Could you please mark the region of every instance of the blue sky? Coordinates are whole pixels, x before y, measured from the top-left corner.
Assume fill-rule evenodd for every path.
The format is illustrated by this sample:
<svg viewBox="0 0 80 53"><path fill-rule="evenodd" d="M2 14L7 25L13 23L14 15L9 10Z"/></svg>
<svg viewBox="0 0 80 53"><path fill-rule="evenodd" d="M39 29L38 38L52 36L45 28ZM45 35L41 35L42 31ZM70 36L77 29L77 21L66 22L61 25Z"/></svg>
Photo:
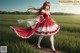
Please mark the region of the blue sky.
<svg viewBox="0 0 80 53"><path fill-rule="evenodd" d="M51 3L51 7L50 11L53 12L60 12L73 13L80 14L80 5L66 4L62 4L58 3L58 0L0 0L0 10L7 11L26 11L29 7L33 6L38 8L42 6L42 5L45 1L49 1Z"/></svg>

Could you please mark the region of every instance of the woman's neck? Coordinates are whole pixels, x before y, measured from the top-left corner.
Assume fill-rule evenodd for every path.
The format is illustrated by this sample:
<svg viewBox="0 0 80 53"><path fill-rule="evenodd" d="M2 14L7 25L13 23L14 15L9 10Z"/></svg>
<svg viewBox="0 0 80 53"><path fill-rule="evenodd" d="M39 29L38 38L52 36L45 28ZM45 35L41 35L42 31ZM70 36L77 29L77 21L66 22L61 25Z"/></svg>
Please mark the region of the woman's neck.
<svg viewBox="0 0 80 53"><path fill-rule="evenodd" d="M43 9L47 12L50 10Z"/></svg>

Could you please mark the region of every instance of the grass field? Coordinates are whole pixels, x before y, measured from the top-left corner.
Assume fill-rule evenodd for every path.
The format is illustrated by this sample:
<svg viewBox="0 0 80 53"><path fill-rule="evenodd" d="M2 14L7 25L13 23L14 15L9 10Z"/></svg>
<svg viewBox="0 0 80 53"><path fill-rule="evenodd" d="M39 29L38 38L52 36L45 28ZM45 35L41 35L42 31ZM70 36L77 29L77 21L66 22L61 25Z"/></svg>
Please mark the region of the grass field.
<svg viewBox="0 0 80 53"><path fill-rule="evenodd" d="M35 36L33 36L28 39L26 39L26 43L24 42L25 40L19 37L13 32L10 30L10 26L13 25L15 25L21 27L26 27L26 26L25 22L24 24L20 24L15 20L20 19L28 19L34 16L30 15L11 15L7 14L6 16L6 14L2 15L1 13L0 18L0 45L4 45L8 46L8 53L39 53L39 50L35 49L34 44L35 46L37 42L39 35L38 37L35 33L34 35ZM51 18L53 18L56 22L57 24L61 26L61 28L59 32L55 35L55 45L56 49L66 51L70 53L80 53L80 15L52 15ZM50 45L49 37L44 37L44 38L41 43L42 46L45 47L50 47ZM48 42L49 44L47 44Z"/></svg>

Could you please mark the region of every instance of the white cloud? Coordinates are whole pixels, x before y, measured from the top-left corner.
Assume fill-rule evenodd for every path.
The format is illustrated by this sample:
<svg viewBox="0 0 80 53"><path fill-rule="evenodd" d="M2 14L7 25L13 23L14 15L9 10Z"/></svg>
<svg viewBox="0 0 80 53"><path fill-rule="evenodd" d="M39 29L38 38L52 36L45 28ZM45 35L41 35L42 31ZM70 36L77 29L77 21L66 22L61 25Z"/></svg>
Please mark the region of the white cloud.
<svg viewBox="0 0 80 53"><path fill-rule="evenodd" d="M19 11L19 9L13 9L15 8L11 9L11 11Z"/></svg>
<svg viewBox="0 0 80 53"><path fill-rule="evenodd" d="M62 3L57 3L60 5L65 5Z"/></svg>

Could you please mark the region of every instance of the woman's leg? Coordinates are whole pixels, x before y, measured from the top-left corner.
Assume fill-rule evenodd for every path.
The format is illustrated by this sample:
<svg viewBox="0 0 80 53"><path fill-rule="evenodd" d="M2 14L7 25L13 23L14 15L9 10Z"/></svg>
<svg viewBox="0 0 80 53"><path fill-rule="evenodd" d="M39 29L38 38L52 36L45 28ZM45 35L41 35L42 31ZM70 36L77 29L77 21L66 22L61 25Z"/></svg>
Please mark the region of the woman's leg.
<svg viewBox="0 0 80 53"><path fill-rule="evenodd" d="M37 48L41 48L40 44L43 37L44 36L40 36L38 42L37 46L39 47Z"/></svg>
<svg viewBox="0 0 80 53"><path fill-rule="evenodd" d="M52 35L50 36L51 46L52 50L55 51L54 42L54 35Z"/></svg>

